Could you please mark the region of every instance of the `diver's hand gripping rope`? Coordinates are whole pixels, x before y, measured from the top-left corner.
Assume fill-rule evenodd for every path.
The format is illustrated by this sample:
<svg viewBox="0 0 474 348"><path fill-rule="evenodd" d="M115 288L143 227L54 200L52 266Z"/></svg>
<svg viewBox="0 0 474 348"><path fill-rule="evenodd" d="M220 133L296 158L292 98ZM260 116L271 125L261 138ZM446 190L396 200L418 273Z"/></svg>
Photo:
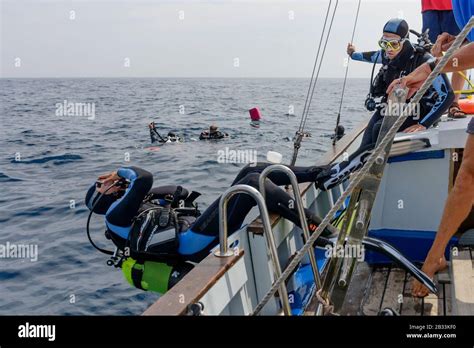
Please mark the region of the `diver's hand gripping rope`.
<svg viewBox="0 0 474 348"><path fill-rule="evenodd" d="M298 265L316 240L322 232L328 225L334 215L340 208L346 199L369 171L372 166L385 150L386 146L390 143L400 127L409 115L406 104L400 115L386 135L370 156L365 164L354 176L347 188L324 218L316 230L299 251L278 279L273 284L267 293L256 307L252 315L257 315L263 308L278 289L278 288L289 276ZM441 72L451 57L464 41L468 34L474 26L474 15L458 36L451 47L443 57L413 98L411 104L418 104L423 96L428 90L434 81ZM407 93L399 89L394 91L394 93Z"/></svg>

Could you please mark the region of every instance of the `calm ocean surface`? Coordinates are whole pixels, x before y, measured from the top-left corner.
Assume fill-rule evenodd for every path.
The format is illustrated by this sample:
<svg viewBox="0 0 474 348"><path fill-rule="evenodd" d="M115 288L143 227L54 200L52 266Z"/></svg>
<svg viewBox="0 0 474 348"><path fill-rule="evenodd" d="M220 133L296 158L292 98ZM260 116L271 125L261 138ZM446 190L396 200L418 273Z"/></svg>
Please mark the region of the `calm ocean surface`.
<svg viewBox="0 0 474 348"><path fill-rule="evenodd" d="M116 315L139 314L158 298L157 294L143 292L128 285L120 270L106 265L107 256L99 253L87 241L85 227L88 211L84 204L85 192L98 175L125 165L141 166L153 173L155 186L176 183L203 193L199 200L202 210L231 184L243 164L218 164L218 150L256 150L260 161L264 160L269 149L284 154L283 163L290 162L293 144L290 140L298 127L309 81L305 79L149 79L0 79L0 244L33 244L38 246L38 261L0 258L0 315L15 314ZM327 136L334 128L339 105L342 79L321 79L319 83L306 129L314 136L304 141L297 164L311 165L332 143ZM369 116L363 106L368 87L368 80L349 80L342 115L342 122L347 132ZM184 144L167 144L151 152L147 124L152 120L157 122L162 133L172 130L184 136ZM57 115L57 104L65 102L94 103L96 117ZM197 141L200 131L212 123L217 124L233 137L221 142ZM111 247L103 235L103 218L95 215L91 226L93 238L102 246ZM259 107L263 115L262 128L256 129L249 126L248 108ZM292 106L296 116L289 115Z"/></svg>

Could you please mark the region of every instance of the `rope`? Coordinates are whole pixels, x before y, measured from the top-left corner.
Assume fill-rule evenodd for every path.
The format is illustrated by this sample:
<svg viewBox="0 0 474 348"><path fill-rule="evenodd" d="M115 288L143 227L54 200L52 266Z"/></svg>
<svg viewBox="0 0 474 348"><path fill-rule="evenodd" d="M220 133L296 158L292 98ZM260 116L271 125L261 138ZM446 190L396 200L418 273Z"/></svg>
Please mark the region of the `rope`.
<svg viewBox="0 0 474 348"><path fill-rule="evenodd" d="M301 249L296 254L280 277L276 280L267 293L256 307L252 315L257 315L263 308L277 290L280 285L286 280L298 265L322 232L327 226L336 212L341 207L345 200L360 183L367 174L378 157L384 152L386 147L393 142L394 137L400 127L409 115L406 111L406 104L401 114L390 129L363 166L354 176L347 188L324 218L316 230ZM446 54L441 60L415 95L411 102L413 104L417 104L428 90L454 53L461 45L474 25L474 15L465 27L457 37L453 44Z"/></svg>
<svg viewBox="0 0 474 348"><path fill-rule="evenodd" d="M321 36L316 59L314 65L309 88L307 94L300 124L298 131L295 138L294 146L294 150L292 158L290 165L295 165L298 153L303 137L303 132L309 113L309 109L313 98L316 85L319 78L319 74L321 69L323 60L330 35L332 28L333 23L337 9L339 0L336 0L336 2L328 30L320 60L319 58L319 54L324 36L324 34L331 7L332 0L330 0L323 29ZM314 76L315 70L319 62L319 64L315 79Z"/></svg>
<svg viewBox="0 0 474 348"><path fill-rule="evenodd" d="M335 131L334 136L333 145L335 145L337 141L337 130L340 124L340 123L342 108L345 92L349 68L350 59L348 59L348 62L346 68L343 86L342 89L341 99L338 113L337 118ZM351 40L351 44L353 43L357 26L359 15L361 4L361 0L359 0L358 5L355 21L352 34Z"/></svg>
<svg viewBox="0 0 474 348"><path fill-rule="evenodd" d="M335 8L334 9L331 20L324 46L321 59L313 86L313 89L308 104L306 111L306 115L304 119L303 125L301 131L303 131L309 114L309 111L314 94L316 85L319 78L320 71L322 66L322 60L325 54L330 35L338 6L339 0L336 0Z"/></svg>
<svg viewBox="0 0 474 348"><path fill-rule="evenodd" d="M470 88L474 88L474 86L471 81L470 78L469 78L461 71L457 72L457 73L462 76L465 81L469 84Z"/></svg>
<svg viewBox="0 0 474 348"><path fill-rule="evenodd" d="M310 81L310 85L309 85L303 110L302 117L301 122L300 120L299 130L301 130L303 122L303 117L306 111L306 109L313 82L314 76L318 62L321 46L323 41L324 35L326 29L327 23L329 17L330 9L332 4L332 0L330 0L328 6L324 23L323 28L320 39L318 48L317 53L314 64Z"/></svg>
<svg viewBox="0 0 474 348"><path fill-rule="evenodd" d="M454 91L454 94L466 94L466 95L470 94L474 94L474 89L470 89L466 90Z"/></svg>

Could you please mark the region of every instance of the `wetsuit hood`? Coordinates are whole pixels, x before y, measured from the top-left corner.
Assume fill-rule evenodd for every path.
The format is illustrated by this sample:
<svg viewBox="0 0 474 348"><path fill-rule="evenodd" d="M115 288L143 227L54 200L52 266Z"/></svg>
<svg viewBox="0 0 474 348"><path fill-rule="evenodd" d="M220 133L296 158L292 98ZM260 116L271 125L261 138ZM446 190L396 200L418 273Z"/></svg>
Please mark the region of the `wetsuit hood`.
<svg viewBox="0 0 474 348"><path fill-rule="evenodd" d="M402 38L407 38L409 35L409 26L407 22L405 20L397 18L395 18L390 20L384 25L383 32L391 33L399 36Z"/></svg>

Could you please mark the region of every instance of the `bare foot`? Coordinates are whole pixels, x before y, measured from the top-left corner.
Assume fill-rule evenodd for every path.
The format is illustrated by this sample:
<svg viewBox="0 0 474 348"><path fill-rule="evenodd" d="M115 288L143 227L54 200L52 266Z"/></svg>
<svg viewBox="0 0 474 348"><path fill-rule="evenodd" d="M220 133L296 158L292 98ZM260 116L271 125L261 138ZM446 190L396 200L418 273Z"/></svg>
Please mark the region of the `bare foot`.
<svg viewBox="0 0 474 348"><path fill-rule="evenodd" d="M441 271L447 267L447 262L444 256L440 257L432 258L428 256L423 265L422 270L428 277L432 279L437 272ZM429 290L422 284L418 281L414 279L412 289L412 295L416 297L424 297L429 294Z"/></svg>

